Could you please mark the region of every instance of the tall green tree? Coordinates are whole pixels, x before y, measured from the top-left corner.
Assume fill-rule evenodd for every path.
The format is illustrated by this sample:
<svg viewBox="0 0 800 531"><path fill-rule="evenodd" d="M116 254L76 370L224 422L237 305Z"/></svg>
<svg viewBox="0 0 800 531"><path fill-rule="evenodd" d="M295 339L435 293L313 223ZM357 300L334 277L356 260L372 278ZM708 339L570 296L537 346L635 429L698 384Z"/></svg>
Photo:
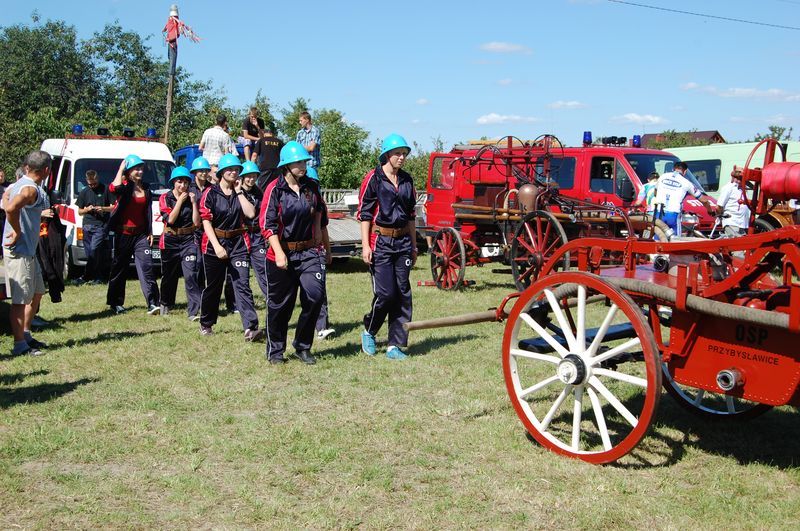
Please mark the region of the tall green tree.
<svg viewBox="0 0 800 531"><path fill-rule="evenodd" d="M649 141L647 147L653 149L659 149L691 146L704 145L708 145L709 141L694 138L690 133L678 132L674 130L665 130L658 134L659 139Z"/></svg>
<svg viewBox="0 0 800 531"><path fill-rule="evenodd" d="M792 126L789 128L773 124L768 126L768 133L757 133L752 140L757 142L770 137L779 141L790 141L793 130Z"/></svg>

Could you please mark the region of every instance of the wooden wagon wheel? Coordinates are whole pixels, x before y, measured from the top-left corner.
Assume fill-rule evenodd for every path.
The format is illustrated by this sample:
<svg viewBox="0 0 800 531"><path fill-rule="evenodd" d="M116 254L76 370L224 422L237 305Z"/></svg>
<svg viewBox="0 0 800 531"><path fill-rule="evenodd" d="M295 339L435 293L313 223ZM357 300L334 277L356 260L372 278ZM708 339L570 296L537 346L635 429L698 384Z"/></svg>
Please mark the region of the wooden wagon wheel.
<svg viewBox="0 0 800 531"><path fill-rule="evenodd" d="M696 415L708 420L735 420L739 421L752 419L770 410L772 406L751 401L721 393L716 393L682 385L674 381L669 371L668 364L662 364L664 386L667 391L678 403L682 407Z"/></svg>
<svg viewBox="0 0 800 531"><path fill-rule="evenodd" d="M633 449L647 432L660 397L662 375L654 336L640 309L628 295L598 276L583 272L558 272L540 279L522 294L510 312L503 339L502 358L506 387L513 406L529 433L542 445L554 452L598 464L615 461Z"/></svg>
<svg viewBox="0 0 800 531"><path fill-rule="evenodd" d="M463 285L466 263L466 254L463 242L458 232L454 229L449 227L438 230L434 238L430 254L431 258L431 273L437 288L444 290L457 290Z"/></svg>
<svg viewBox="0 0 800 531"><path fill-rule="evenodd" d="M539 210L527 214L521 221L515 231L511 246L511 262L512 274L517 289L521 291L525 289L538 279L542 268L556 250L567 243L567 236L561 224L550 212ZM567 253L552 270L560 269L565 270L569 268L569 253Z"/></svg>

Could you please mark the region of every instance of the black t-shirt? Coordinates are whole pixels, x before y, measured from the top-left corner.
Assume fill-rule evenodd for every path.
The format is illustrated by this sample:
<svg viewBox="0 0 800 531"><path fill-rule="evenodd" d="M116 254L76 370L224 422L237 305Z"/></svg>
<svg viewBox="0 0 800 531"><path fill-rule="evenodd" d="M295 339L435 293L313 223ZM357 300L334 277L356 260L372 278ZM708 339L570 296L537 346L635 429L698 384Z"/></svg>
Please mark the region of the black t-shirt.
<svg viewBox="0 0 800 531"><path fill-rule="evenodd" d="M260 138L256 146L255 151L259 161L259 170L262 172L276 168L280 159L280 151L284 144L281 140L274 136Z"/></svg>
<svg viewBox="0 0 800 531"><path fill-rule="evenodd" d="M88 185L80 192L77 201L78 208L85 208L88 206L110 206L113 202L110 194L108 190L102 183L98 183L97 187L93 189ZM83 222L84 225L101 225L107 222L109 215L107 212L100 213L89 212L84 215Z"/></svg>
<svg viewBox="0 0 800 531"><path fill-rule="evenodd" d="M246 117L242 124L242 130L246 130L250 135L257 137L259 136L259 129L264 129L265 123L262 118L257 118L257 127L252 124L249 117Z"/></svg>

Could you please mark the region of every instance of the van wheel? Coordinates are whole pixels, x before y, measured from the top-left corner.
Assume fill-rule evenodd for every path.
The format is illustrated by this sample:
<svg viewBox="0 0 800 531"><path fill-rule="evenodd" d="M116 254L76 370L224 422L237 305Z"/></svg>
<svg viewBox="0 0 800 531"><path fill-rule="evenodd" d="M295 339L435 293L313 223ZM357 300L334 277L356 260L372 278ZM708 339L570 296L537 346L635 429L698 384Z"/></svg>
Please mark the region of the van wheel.
<svg viewBox="0 0 800 531"><path fill-rule="evenodd" d="M64 252L64 263L63 276L64 280L73 279L78 278L81 268L73 263L72 254L69 245L66 245Z"/></svg>
<svg viewBox="0 0 800 531"><path fill-rule="evenodd" d="M762 233L772 231L776 228L771 222L763 218L759 218L754 221L754 233Z"/></svg>

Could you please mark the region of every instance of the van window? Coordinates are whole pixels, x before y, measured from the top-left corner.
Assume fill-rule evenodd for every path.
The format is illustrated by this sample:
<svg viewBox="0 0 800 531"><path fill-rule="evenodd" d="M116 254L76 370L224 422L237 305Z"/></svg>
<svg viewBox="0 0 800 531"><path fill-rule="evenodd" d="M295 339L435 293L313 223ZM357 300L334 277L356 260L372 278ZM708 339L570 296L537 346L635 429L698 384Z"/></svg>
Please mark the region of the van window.
<svg viewBox="0 0 800 531"><path fill-rule="evenodd" d="M620 160L615 160L615 189L616 195L625 201L632 201L635 199L636 193L630 177L627 171Z"/></svg>
<svg viewBox="0 0 800 531"><path fill-rule="evenodd" d="M97 171L99 181L107 186L112 182L120 166L121 159L87 159L76 160L75 167L75 185L72 191L74 198L86 187L85 174L90 169ZM153 192L168 190L168 179L174 164L168 161L157 161L145 160L143 180Z"/></svg>
<svg viewBox="0 0 800 531"><path fill-rule="evenodd" d="M64 159L59 176L58 183L58 191L64 201L69 202L71 190L71 170L72 166L71 161Z"/></svg>
<svg viewBox="0 0 800 531"><path fill-rule="evenodd" d="M455 170L454 159L443 157L438 157L434 159L431 169L430 183L432 188L437 189L443 189L447 190L452 189L455 178Z"/></svg>
<svg viewBox="0 0 800 531"><path fill-rule="evenodd" d="M56 185L57 176L59 175L59 171L63 157L61 156L53 156L51 164L51 173L48 179L48 188L53 189Z"/></svg>
<svg viewBox="0 0 800 531"><path fill-rule="evenodd" d="M592 192L605 193L614 193L614 181L613 177L614 171L614 161L613 157L593 157L592 160L590 178L590 189Z"/></svg>
<svg viewBox="0 0 800 531"><path fill-rule="evenodd" d="M558 188L564 190L573 188L574 184L574 178L576 163L576 157L553 157L551 160L551 179L558 184ZM538 176L543 173L543 157L537 159L535 170Z"/></svg>
<svg viewBox="0 0 800 531"><path fill-rule="evenodd" d="M673 171L674 163L680 161L676 156L665 154L643 154L629 153L624 156L635 172L639 179L640 183L647 183L647 177L651 172L656 171L660 176L664 173Z"/></svg>
<svg viewBox="0 0 800 531"><path fill-rule="evenodd" d="M718 191L721 171L721 159L709 159L705 160L685 161L690 170L704 190L709 191Z"/></svg>

